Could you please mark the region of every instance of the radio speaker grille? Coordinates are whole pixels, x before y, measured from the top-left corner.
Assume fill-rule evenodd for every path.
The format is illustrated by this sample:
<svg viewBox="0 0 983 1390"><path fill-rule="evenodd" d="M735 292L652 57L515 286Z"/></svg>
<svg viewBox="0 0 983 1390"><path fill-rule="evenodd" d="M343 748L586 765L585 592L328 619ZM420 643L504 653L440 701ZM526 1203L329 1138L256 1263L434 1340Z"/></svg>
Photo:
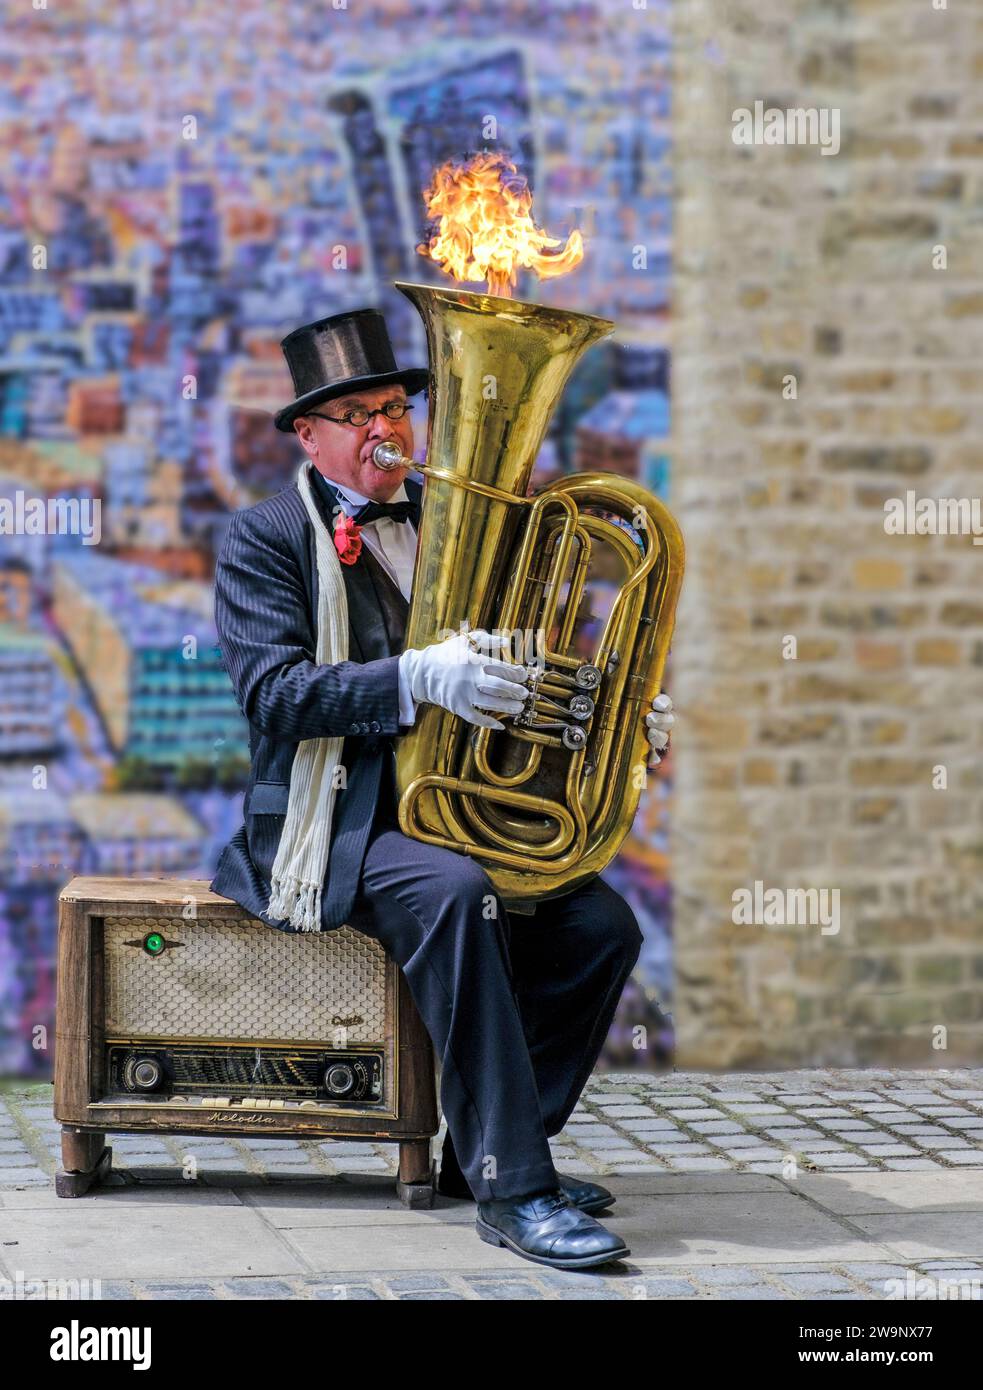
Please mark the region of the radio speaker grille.
<svg viewBox="0 0 983 1390"><path fill-rule="evenodd" d="M380 943L346 926L324 933L285 933L249 917L187 920L176 914L156 917L105 917L104 922L106 1035L110 1037L260 1039L331 1042L342 1032L347 1043L379 1043L386 1035L386 956ZM154 956L142 944L152 932L163 938L163 949Z"/></svg>

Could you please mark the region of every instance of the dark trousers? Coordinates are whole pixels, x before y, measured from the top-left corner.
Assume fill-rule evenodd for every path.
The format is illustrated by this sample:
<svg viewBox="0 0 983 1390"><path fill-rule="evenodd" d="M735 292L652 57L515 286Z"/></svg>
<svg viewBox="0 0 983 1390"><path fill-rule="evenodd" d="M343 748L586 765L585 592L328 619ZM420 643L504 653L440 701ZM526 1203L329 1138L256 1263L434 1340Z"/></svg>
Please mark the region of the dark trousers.
<svg viewBox="0 0 983 1390"><path fill-rule="evenodd" d="M560 1131L573 1110L601 1050L626 981L638 957L642 937L634 914L623 898L598 877L572 894L539 904L534 915L507 914L484 870L469 857L410 839L399 831L391 806L385 797L370 834L351 926L379 940L402 969L441 1066L440 1101L460 1166L477 1201L510 1197L557 1185L548 1139Z"/></svg>

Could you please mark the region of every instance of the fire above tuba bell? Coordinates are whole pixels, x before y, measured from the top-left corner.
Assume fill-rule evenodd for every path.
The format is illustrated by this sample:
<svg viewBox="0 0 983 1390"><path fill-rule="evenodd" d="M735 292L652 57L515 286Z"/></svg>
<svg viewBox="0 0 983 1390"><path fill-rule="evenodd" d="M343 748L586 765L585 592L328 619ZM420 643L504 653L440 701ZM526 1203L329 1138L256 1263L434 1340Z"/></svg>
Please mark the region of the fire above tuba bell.
<svg viewBox="0 0 983 1390"><path fill-rule="evenodd" d="M602 870L618 850L632 824L645 778L648 751L643 716L660 687L683 569L683 543L677 524L659 499L631 480L604 473L564 476L530 497L526 492L540 446L570 373L585 350L615 329L611 320L485 294L395 282L421 315L428 340L430 371L426 463L418 464L389 441L373 451L378 467L417 467L426 477L405 646L418 649L467 628L508 634L515 646L509 655L534 669L525 706L502 731L475 727L435 705L421 705L414 727L395 744L399 823L405 835L471 855L481 863L508 907L530 910L536 901L566 894ZM606 595L605 612L590 611Z"/></svg>

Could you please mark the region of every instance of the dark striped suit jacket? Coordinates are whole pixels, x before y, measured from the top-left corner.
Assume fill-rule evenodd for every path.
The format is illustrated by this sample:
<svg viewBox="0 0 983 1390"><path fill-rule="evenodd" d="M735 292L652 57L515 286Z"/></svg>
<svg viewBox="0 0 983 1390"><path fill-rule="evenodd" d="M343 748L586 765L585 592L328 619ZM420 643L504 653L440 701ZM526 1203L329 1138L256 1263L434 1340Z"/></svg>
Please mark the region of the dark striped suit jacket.
<svg viewBox="0 0 983 1390"><path fill-rule="evenodd" d="M327 875L322 894L322 930L343 925L352 910L368 836L380 796L393 797L393 736L400 732L397 671L407 606L399 590L365 546L356 564L342 566L349 611L349 661L316 665L316 620L318 593L314 532L295 482L272 498L234 514L215 571L215 613L220 649L240 706L249 723L251 768L244 801L244 824L223 851L211 887L276 929L293 930L289 924L266 916L272 870L287 809L290 773L298 742L315 737L342 736L347 785L336 797ZM333 494L317 475L314 496L330 529ZM404 484L410 501L419 503L422 486L409 477Z"/></svg>

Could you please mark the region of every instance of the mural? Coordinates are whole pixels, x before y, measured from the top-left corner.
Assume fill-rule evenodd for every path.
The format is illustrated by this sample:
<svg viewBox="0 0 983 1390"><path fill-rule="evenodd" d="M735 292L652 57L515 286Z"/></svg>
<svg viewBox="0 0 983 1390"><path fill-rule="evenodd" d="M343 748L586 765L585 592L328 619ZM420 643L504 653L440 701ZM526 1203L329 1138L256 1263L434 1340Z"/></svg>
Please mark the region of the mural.
<svg viewBox="0 0 983 1390"><path fill-rule="evenodd" d="M238 826L247 767L245 729L215 646L210 579L230 512L284 486L300 455L272 426L269 412L292 397L278 340L299 323L370 303L384 310L400 363L425 362L421 321L391 281L449 282L416 248L428 235L423 193L436 166L484 150L504 153L530 182L537 221L559 239L579 228L586 255L571 275L542 283L522 272L514 295L614 318L619 332L580 362L537 463L536 485L571 470L612 469L665 493L670 469L666 320L670 271L669 58L665 5L516 0L491 7L454 0L400 0L382 5L171 2L63 3L8 15L0 42L0 946L0 1074L50 1075L57 891L73 873L209 877L220 848ZM665 838L672 755L643 799L632 835L606 877L633 902L646 943L607 1044L609 1063L650 1068L671 1053L671 895ZM413 416L421 458L426 420Z"/></svg>

